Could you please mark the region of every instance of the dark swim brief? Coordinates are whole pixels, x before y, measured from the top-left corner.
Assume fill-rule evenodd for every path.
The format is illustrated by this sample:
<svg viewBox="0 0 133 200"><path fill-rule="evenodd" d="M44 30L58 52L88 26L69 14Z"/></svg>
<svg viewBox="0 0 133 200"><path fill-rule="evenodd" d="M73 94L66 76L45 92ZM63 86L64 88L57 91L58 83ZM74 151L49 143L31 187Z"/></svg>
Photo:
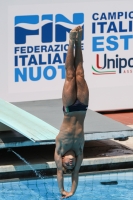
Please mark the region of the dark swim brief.
<svg viewBox="0 0 133 200"><path fill-rule="evenodd" d="M87 111L88 107L89 106L82 103L77 99L76 100L71 106L64 107L63 105L63 111L66 113L78 111Z"/></svg>

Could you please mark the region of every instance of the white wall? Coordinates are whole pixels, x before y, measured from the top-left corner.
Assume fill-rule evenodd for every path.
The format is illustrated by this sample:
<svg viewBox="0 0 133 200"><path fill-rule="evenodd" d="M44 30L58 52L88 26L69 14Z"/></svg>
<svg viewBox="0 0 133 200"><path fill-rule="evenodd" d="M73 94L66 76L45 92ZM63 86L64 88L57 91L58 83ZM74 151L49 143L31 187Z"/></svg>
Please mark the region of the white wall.
<svg viewBox="0 0 133 200"><path fill-rule="evenodd" d="M0 37L0 58L1 62L0 69L1 70L0 77L0 98L2 98L10 102L36 100L49 99L54 97L51 97L43 91L27 92L28 93L21 92L21 87L19 93L11 93L9 89L9 80L8 80L10 75L9 73L8 66L10 62L10 60L8 60L8 45L9 43L8 38L9 34L8 25L9 27L8 20L8 9L10 9L10 6L19 6L24 5L30 6L42 4L45 6L46 4L53 5L51 6L58 4L62 5L66 3L75 3L75 8L77 2L82 4L90 2L90 7L87 11L91 10L91 3L97 5L97 3L101 2L101 6L104 10L104 4L108 2L113 2L110 0L103 1L99 0L94 0L90 1L90 0L86 1L82 0L67 0L67 2L62 0L56 0L56 2L53 0L25 0L21 1L15 0L0 0ZM90 109L97 110L109 110L124 109L128 109L133 108L133 84L130 80L130 84L126 84L126 78L128 81L128 75L127 77L123 79L123 83L116 86L116 88L114 84L108 86L103 87L99 87L97 82L96 86L90 82L89 81L91 80L88 80L90 91ZM55 98L61 98L61 90L55 92ZM132 0L125 1L123 0L117 0L117 2L126 2L127 6L129 2L130 6L132 4ZM132 74L132 81L133 79L133 72ZM113 77L112 79L112 84L113 82ZM88 55L88 59L90 59L89 57ZM131 81L131 76L130 79Z"/></svg>

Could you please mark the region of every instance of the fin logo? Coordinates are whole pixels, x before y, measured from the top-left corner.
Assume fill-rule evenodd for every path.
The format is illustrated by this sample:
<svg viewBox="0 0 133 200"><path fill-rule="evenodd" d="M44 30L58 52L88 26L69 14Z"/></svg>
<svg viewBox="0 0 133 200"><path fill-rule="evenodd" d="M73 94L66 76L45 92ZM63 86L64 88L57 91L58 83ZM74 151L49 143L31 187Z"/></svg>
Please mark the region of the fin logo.
<svg viewBox="0 0 133 200"><path fill-rule="evenodd" d="M32 36L37 35L40 37L40 41L43 43L50 43L54 41L57 42L65 42L67 39L67 35L74 26L76 26L80 25L84 30L84 14L82 13L74 13L72 17L73 17L73 20L72 21L70 20L65 16L61 14L55 14L57 15L49 14L43 15L40 17L39 15L15 16L14 20L15 26L15 44L26 44L27 36ZM55 30L55 33L53 33L53 30ZM84 37L84 35L82 39L83 41Z"/></svg>

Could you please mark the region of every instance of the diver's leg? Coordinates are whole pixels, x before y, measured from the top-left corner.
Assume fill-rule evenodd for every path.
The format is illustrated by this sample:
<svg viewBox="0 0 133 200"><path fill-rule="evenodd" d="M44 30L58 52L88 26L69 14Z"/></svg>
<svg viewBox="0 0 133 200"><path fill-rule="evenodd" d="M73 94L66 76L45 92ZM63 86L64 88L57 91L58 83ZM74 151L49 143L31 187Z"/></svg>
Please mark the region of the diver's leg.
<svg viewBox="0 0 133 200"><path fill-rule="evenodd" d="M78 30L78 37L75 43L75 59L74 63L76 71L76 77L77 93L77 98L78 100L86 105L88 105L89 95L89 90L86 82L84 77L83 60L81 45L82 35L82 29L79 25Z"/></svg>
<svg viewBox="0 0 133 200"><path fill-rule="evenodd" d="M66 77L64 85L63 90L62 96L63 106L69 106L73 104L75 102L77 93L76 90L76 81L75 76L74 59L74 47L76 35L77 33L76 29L77 28L73 29L70 33L69 45L67 55L65 64L66 72Z"/></svg>

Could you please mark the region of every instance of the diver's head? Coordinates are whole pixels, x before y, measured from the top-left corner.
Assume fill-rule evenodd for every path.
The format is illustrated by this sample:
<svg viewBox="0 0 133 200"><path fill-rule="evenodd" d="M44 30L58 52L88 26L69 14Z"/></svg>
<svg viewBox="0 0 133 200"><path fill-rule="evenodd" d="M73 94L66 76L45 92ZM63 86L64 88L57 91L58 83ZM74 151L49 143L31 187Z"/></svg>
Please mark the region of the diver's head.
<svg viewBox="0 0 133 200"><path fill-rule="evenodd" d="M76 164L76 157L74 151L70 150L64 154L62 158L62 161L63 173L72 173Z"/></svg>

